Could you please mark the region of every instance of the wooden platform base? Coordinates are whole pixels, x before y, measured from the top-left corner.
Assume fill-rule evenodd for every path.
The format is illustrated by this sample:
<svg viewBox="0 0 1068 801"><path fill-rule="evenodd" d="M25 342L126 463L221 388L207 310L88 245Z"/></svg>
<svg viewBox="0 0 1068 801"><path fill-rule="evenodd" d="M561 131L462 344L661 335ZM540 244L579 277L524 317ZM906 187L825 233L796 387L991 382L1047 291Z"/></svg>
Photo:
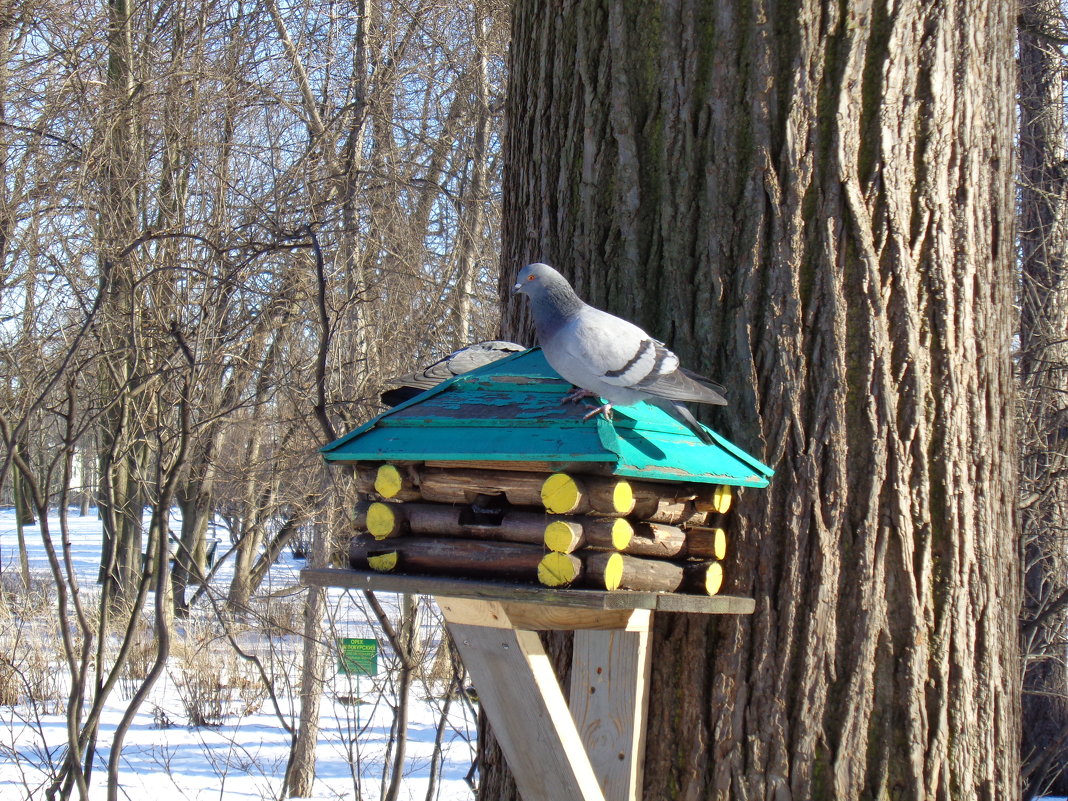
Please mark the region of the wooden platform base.
<svg viewBox="0 0 1068 801"><path fill-rule="evenodd" d="M525 585L367 573L338 569L306 569L300 574L303 584L434 595L525 801L637 801L642 798L642 775L650 670L649 638L654 610L712 614L749 614L755 606L751 599L724 596L708 597L635 592L602 592L587 590L553 590ZM538 635L537 630L574 630L570 706Z"/></svg>
<svg viewBox="0 0 1068 801"><path fill-rule="evenodd" d="M752 614L755 608L754 599L725 595L711 596L629 591L604 591L581 589L556 589L535 585L482 580L367 572L344 568L308 568L301 571L301 582L307 585L452 597L606 609L645 609L656 611L707 614Z"/></svg>

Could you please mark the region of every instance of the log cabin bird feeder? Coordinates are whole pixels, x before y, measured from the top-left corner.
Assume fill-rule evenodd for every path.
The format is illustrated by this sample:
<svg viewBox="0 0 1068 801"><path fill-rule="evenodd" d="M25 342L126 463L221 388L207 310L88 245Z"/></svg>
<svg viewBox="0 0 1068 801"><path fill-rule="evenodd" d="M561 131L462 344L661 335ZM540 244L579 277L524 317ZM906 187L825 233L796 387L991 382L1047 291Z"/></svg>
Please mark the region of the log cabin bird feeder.
<svg viewBox="0 0 1068 801"><path fill-rule="evenodd" d="M355 510L348 568L306 568L301 579L307 584L435 595L525 801L629 801L641 798L645 724L650 671L649 634L653 613L750 614L755 601L722 593L732 497L738 488L765 488L773 471L713 431L709 446L660 409L646 403L615 409L611 422L599 415L584 420L590 406L560 403L569 386L547 363L539 349L530 349L449 380L384 413L322 449L326 461L355 465L362 499ZM575 632L569 705L537 635L538 630L570 630Z"/></svg>

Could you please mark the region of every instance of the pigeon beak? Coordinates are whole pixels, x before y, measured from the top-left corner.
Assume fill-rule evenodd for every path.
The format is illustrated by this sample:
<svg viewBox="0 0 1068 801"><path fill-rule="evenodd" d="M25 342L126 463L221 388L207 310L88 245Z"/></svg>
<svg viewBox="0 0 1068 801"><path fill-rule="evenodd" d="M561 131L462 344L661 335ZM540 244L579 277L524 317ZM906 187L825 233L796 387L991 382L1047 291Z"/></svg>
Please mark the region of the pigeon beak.
<svg viewBox="0 0 1068 801"><path fill-rule="evenodd" d="M522 288L521 284L517 282L513 287L511 291L512 296L513 295L517 293L521 292Z"/></svg>

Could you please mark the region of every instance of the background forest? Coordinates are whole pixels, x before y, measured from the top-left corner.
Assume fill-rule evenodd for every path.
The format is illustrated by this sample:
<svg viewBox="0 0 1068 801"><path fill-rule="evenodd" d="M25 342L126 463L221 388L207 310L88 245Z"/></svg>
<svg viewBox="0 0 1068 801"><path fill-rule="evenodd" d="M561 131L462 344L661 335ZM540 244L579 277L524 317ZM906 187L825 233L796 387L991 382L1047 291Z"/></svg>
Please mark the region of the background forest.
<svg viewBox="0 0 1068 801"><path fill-rule="evenodd" d="M505 0L474 2L166 2L152 4L5 0L0 7L0 427L5 446L0 485L18 515L18 560L2 566L8 608L33 584L22 528L36 522L50 554L71 682L70 749L51 789L56 795L77 795L93 762L99 709L133 654L135 621L150 619L157 647L147 660L143 687L151 688L170 656L171 636L199 603L223 621L246 617L274 560L295 545L318 564L330 560L331 534L345 531L353 491L345 475L325 471L314 449L377 412L384 381L498 331L502 165L509 5ZM1024 778L1029 792L1065 791L1068 739L1065 534L1068 517L1066 406L1068 379L1064 62L1067 32L1058 0L1023 0L1018 19L1018 191L1017 200L1020 531L1024 564ZM48 531L48 509L99 509L105 537L97 586L80 586L63 548L67 530ZM318 686L306 678L282 793L304 796L312 787ZM318 676L329 654L317 632L325 615L321 590L303 595L303 675ZM225 523L228 587L208 598L208 529ZM414 606L401 615L373 612L408 671ZM171 508L180 510L173 574L165 559ZM116 632L132 645L105 652L101 643ZM149 593L153 580L169 585L169 592Z"/></svg>
<svg viewBox="0 0 1068 801"><path fill-rule="evenodd" d="M72 688L69 726L72 747L51 791L67 795L83 789L93 758L99 709L132 654L104 652L107 633L130 634L148 605L159 646L144 679L149 688L167 664L172 621L204 598L208 524L225 522L229 592L210 601L221 615L241 616L287 543L326 560L325 531L347 531L345 476L327 475L315 448L378 411L383 381L496 331L500 129L508 17L504 3L372 3L64 2L0 3L0 370L3 380L0 427L6 446L0 480L18 513L19 563L4 563L5 588L32 587L22 526L39 520L51 553ZM68 531L47 531L47 509L98 508L105 537L97 586L80 587L63 548ZM301 730L287 776L287 792L303 794L312 784L318 688L307 680ZM321 674L327 651L317 638L324 602L317 591L308 598L306 664L309 675ZM147 594L151 580L165 578L169 508L179 509L169 593Z"/></svg>

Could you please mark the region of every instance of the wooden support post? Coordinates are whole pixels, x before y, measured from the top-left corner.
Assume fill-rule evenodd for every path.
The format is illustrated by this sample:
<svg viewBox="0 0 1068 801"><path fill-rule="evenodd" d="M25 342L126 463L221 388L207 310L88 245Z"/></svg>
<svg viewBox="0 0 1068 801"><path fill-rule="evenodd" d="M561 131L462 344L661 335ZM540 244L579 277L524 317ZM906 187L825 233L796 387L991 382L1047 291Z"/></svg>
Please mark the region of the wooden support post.
<svg viewBox="0 0 1068 801"><path fill-rule="evenodd" d="M642 769L650 667L649 636L652 615L649 610L595 610L531 604L441 597L437 600L525 801L555 801L562 799L581 801L639 801L642 795ZM570 629L575 631L570 708L534 628Z"/></svg>
<svg viewBox="0 0 1068 801"><path fill-rule="evenodd" d="M570 697L570 707L594 771L600 780L606 801L634 801L641 799L649 680L650 676L649 623L652 614L644 610L645 625L634 630L577 630L574 637Z"/></svg>

